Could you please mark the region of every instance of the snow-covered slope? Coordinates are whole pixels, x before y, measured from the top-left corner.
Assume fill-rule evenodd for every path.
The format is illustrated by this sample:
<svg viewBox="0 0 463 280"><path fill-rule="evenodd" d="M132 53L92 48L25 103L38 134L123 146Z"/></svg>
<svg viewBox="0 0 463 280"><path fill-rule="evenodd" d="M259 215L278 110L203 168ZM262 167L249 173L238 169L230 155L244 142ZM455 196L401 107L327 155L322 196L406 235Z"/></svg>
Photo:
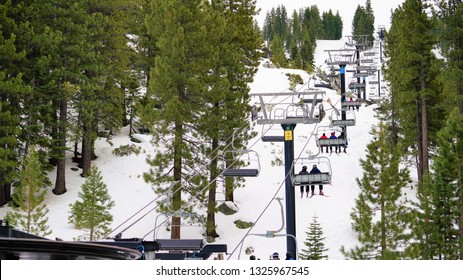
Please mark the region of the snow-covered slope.
<svg viewBox="0 0 463 280"><path fill-rule="evenodd" d="M284 166L272 164L275 159L284 159L283 143L261 142L262 128L259 124L253 127L258 134L249 144L249 148L257 152L260 158L261 172L257 178L246 178L245 183L246 187L236 190L235 202L240 211L230 217L217 212L217 230L220 236L215 242L227 244L230 252L234 251L230 259L244 258L239 243L244 239L243 248L251 246L259 258L267 258L273 251L286 252L286 237L267 238L258 236L264 234L269 230L275 231L285 226L281 216L281 209L274 197L280 197L284 206ZM359 159L364 156L366 144L370 141L368 133L372 125L376 123L372 106L362 108L356 114L357 126L348 128L349 146L346 153L327 155L331 165L333 177L332 186L325 186L325 192L329 197L300 198L296 188L296 213L298 246L299 250L304 247L305 233L313 217L317 215L326 237L325 243L330 259L344 259L338 250L342 244L350 248L355 242L355 237L351 229L349 215L354 204L354 200L358 193L355 178L361 176L362 171L359 165ZM112 146L104 139L99 139L96 143L96 160L92 163L99 168L115 205L112 211L114 217L113 228L118 227L115 233L122 231L141 215L151 211L156 203L148 204L157 198L151 187L143 181L142 174L149 169L144 157L152 153L152 146L148 135L135 135L142 142L134 143L129 140L127 127L112 139ZM49 224L53 231L50 238L59 237L65 240L70 240L82 234L68 223L69 204L75 201L84 179L80 177L80 171L70 170L77 165L71 161L72 154L68 153L67 177L67 193L56 197L49 191L46 197L46 203L49 210ZM268 68L260 66L251 87L251 92L281 92L288 91L289 83L286 73L299 74L307 83L311 76L300 70ZM318 125L298 125L295 129L295 157L303 157L318 152L313 135L318 126L328 126L331 112L327 110L327 117ZM124 237L143 237L148 240L154 239L153 228L164 220L164 216L153 211L124 232ZM321 63L327 59L327 54L323 50L343 45L343 41L319 41L317 45L317 63ZM142 149L140 154L122 157L112 154L115 148L129 144L134 144ZM182 238L202 238L203 229L194 225L182 229ZM248 230L238 229L234 224L235 219L257 223L248 237L244 237ZM335 103L339 102L340 97L335 91L327 89L325 100L330 99ZM156 234L158 238L169 238L170 232L163 227ZM126 224L122 225L124 221L142 209L140 214ZM1 207L0 217L4 217L7 207ZM218 190L218 199L223 199L222 190ZM52 172L49 176L53 182L56 175ZM305 85L297 90L303 90L309 85ZM331 107L325 102L325 108ZM280 233L285 233L284 227Z"/></svg>

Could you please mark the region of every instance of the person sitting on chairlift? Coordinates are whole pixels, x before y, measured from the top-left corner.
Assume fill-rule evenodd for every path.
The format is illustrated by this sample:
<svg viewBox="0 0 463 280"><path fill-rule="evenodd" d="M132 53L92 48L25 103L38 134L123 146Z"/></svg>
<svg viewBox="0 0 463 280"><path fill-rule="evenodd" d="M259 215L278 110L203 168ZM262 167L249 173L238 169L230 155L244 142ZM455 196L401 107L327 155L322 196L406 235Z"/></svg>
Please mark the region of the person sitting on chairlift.
<svg viewBox="0 0 463 280"><path fill-rule="evenodd" d="M311 174L321 174L321 172L318 168L316 164L314 164L312 170L308 173ZM323 186L321 183L319 186L319 193L320 195L324 195L323 190ZM315 185L311 185L311 193L312 197L314 195Z"/></svg>
<svg viewBox="0 0 463 280"><path fill-rule="evenodd" d="M324 132L320 138L321 139L327 139L327 137L325 133ZM322 154L323 152L323 147L325 146L320 145L321 151ZM328 146L326 146L326 151L328 154Z"/></svg>
<svg viewBox="0 0 463 280"><path fill-rule="evenodd" d="M330 140L331 139L335 139L338 137L335 136L335 132L331 132ZM332 153L332 146L330 146L330 153ZM337 147L335 147L335 151L337 154Z"/></svg>
<svg viewBox="0 0 463 280"><path fill-rule="evenodd" d="M344 128L343 130L338 137L340 139L345 139L345 135ZM346 153L348 152L346 152L347 144L347 139L345 143L345 144L342 145L343 149L343 152ZM336 152L340 151L339 152L339 153L341 152L341 148L340 146L338 151L338 147L336 147Z"/></svg>
<svg viewBox="0 0 463 280"><path fill-rule="evenodd" d="M308 176L309 172L307 170L307 166L303 166L301 172L300 170L299 174L307 174ZM304 185L302 185L300 186L301 198L303 197L304 189ZM306 197L308 197L309 191L309 185L306 185L305 187L306 193Z"/></svg>
<svg viewBox="0 0 463 280"><path fill-rule="evenodd" d="M350 111L350 109L354 110L355 109L353 105L349 105L348 107ZM353 102L353 98L351 97L349 100L349 102Z"/></svg>

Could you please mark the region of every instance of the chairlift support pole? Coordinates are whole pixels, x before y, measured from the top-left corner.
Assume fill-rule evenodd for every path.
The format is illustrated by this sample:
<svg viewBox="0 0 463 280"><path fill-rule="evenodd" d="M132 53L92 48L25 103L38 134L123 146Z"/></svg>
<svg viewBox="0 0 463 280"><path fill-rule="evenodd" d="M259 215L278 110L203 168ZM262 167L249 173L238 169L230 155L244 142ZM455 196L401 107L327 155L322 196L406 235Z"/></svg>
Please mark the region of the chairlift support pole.
<svg viewBox="0 0 463 280"><path fill-rule="evenodd" d="M346 100L345 87L345 71L346 66L345 64L341 64L340 66L339 64L340 70L341 88L341 103L348 101ZM346 112L345 110L341 110L341 118L342 120L346 120Z"/></svg>
<svg viewBox="0 0 463 280"><path fill-rule="evenodd" d="M360 46L358 45L356 45L356 54L357 62L357 66L360 66ZM361 89L360 87L356 90L358 90L357 95L358 98L361 98ZM357 77L357 83L359 84L361 83L361 79L359 75ZM357 70L357 73L359 73L359 70Z"/></svg>
<svg viewBox="0 0 463 280"><path fill-rule="evenodd" d="M337 50L325 50L329 55L329 61L330 59L329 65L338 65L340 68L341 91L341 103L346 102L345 87L345 78L346 66L350 64L350 65L355 64L354 57L357 49L339 49ZM343 110L341 110L341 119L346 121L346 112Z"/></svg>
<svg viewBox="0 0 463 280"><path fill-rule="evenodd" d="M357 76L357 84L360 85L361 83L360 67L361 61L360 56L360 52L363 48L363 50L370 45L369 38L368 40L368 35L354 35L350 36L346 36L348 37L348 41L347 45L350 46L355 46L356 50L357 70L356 69ZM357 95L360 100L361 96L362 88L363 88L363 99L366 99L366 89L363 87L358 87L357 90L358 90Z"/></svg>
<svg viewBox="0 0 463 280"><path fill-rule="evenodd" d="M382 55L382 43L385 37L384 32L385 32L385 28L381 26L379 29L378 34L378 36L380 40L380 48L379 52L380 56L380 66L381 68L383 60ZM378 96L381 97L381 88L380 79L381 81L380 74L380 68L378 70Z"/></svg>
<svg viewBox="0 0 463 280"><path fill-rule="evenodd" d="M294 158L294 129L296 126L296 124L281 124L284 130L285 138L284 146L285 154L285 182L286 222L286 231L287 237L286 241L287 245L287 252L291 253L292 256L296 256L297 248L295 240L296 234L295 192L295 188L294 188L291 180L293 169L292 167Z"/></svg>
<svg viewBox="0 0 463 280"><path fill-rule="evenodd" d="M297 256L296 231L295 192L291 179L293 170L292 168L294 159L294 130L297 124L308 124L319 123L324 116L324 112L319 112L319 117L314 114L315 108L318 104L319 98L324 96L325 91L313 90L315 91L291 92L269 93L253 93L250 95L259 98L261 106L261 116L256 120L257 124L263 124L279 125L283 128L284 136L285 170L285 197L286 219L286 235L287 251L293 256ZM263 97L271 97L273 101L273 97L290 97L301 98L304 102L303 115L292 116L287 114L276 116L275 111L276 105L283 105L287 107L288 105L282 102L275 104L266 103ZM305 99L304 96L308 96L312 98ZM295 104L289 104L290 106Z"/></svg>

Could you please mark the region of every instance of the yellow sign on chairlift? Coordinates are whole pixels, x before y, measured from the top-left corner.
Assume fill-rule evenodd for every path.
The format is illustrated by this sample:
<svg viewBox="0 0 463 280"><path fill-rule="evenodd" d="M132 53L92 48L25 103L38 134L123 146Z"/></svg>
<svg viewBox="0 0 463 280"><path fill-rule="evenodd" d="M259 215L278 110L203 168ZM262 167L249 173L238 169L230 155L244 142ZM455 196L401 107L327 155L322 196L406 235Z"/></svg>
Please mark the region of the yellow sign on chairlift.
<svg viewBox="0 0 463 280"><path fill-rule="evenodd" d="M292 141L293 139L293 131L291 130L287 131L284 131L285 135L285 141Z"/></svg>

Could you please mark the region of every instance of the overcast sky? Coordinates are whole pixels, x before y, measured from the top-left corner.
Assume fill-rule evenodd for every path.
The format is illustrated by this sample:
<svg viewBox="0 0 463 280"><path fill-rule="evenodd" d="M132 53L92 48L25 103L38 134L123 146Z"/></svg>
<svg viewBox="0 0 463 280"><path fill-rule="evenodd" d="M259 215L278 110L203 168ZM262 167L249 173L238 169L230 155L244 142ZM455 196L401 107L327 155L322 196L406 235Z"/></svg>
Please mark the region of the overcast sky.
<svg viewBox="0 0 463 280"><path fill-rule="evenodd" d="M289 16L291 16L294 10L297 10L314 5L318 6L320 13L322 13L331 9L335 15L338 10L344 23L343 32L344 37L351 34L351 25L353 16L358 5L365 6L366 0L314 0L310 1L280 0L257 0L256 5L258 9L261 9L260 13L256 18L260 26L262 27L267 12L273 7L277 8L280 4L285 6ZM375 14L375 27L380 25L384 26L388 29L390 25L390 21L391 11L403 3L405 0L371 0L373 10Z"/></svg>

